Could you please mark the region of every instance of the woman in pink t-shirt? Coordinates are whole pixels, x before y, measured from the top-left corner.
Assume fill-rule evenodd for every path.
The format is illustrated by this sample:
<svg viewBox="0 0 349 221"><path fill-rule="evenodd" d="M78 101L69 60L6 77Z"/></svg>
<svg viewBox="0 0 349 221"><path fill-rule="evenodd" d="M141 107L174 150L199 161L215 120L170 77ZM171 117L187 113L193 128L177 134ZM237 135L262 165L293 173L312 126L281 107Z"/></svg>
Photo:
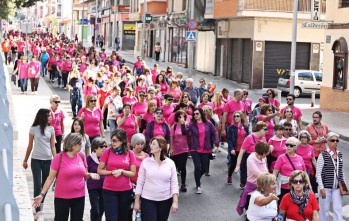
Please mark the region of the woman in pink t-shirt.
<svg viewBox="0 0 349 221"><path fill-rule="evenodd" d="M279 112L272 113L272 110L270 105L269 104L266 104L262 105L260 114L258 117L258 121L262 121L266 123L267 125L268 130L265 136L267 140L268 141L272 136L273 138L274 132L274 117L280 115Z"/></svg>
<svg viewBox="0 0 349 221"><path fill-rule="evenodd" d="M194 104L191 102L191 98L189 94L190 93L184 92L183 92L182 96L180 98L179 103L186 103L184 104L188 105L187 115L188 114L191 118L192 112L193 114L193 109L195 108Z"/></svg>
<svg viewBox="0 0 349 221"><path fill-rule="evenodd" d="M275 163L278 157L286 152L286 142L287 138L283 137L284 129L284 127L279 125L275 125L274 128L275 135L267 141L270 146L271 153L267 156L268 168L271 173L273 172Z"/></svg>
<svg viewBox="0 0 349 221"><path fill-rule="evenodd" d="M33 57L32 61L29 63L28 68L28 76L30 80L31 84L31 89L33 94L37 94L38 87L39 83L39 79L40 75L41 64L37 59L37 57Z"/></svg>
<svg viewBox="0 0 349 221"><path fill-rule="evenodd" d="M138 96L138 94L141 90L142 91L146 93L147 93L147 86L145 84L145 77L142 75L138 78L137 83L137 87L135 89L135 96Z"/></svg>
<svg viewBox="0 0 349 221"><path fill-rule="evenodd" d="M169 87L168 84L167 84L165 79L166 77L163 73L163 71L160 71L162 72L158 75L157 75L155 83L160 85L160 90L162 94L166 94L166 90L167 91Z"/></svg>
<svg viewBox="0 0 349 221"><path fill-rule="evenodd" d="M132 106L133 105L137 102L137 98L136 97L132 95L133 91L133 88L131 87L126 87L125 90L126 95L122 97L122 103L124 104L128 103Z"/></svg>
<svg viewBox="0 0 349 221"><path fill-rule="evenodd" d="M269 99L269 104L274 106L276 111L279 111L280 109L280 102L275 98L276 96L276 94L274 90L270 88L270 89L267 90L267 92L269 96L268 101Z"/></svg>
<svg viewBox="0 0 349 221"><path fill-rule="evenodd" d="M136 168L136 172L135 176L131 178L131 182L135 185L137 184L137 181L139 169L141 164L144 159L149 157L149 154L144 152L143 150L146 142L145 137L142 133L136 133L138 134L134 134L131 139L131 147L135 155Z"/></svg>
<svg viewBox="0 0 349 221"><path fill-rule="evenodd" d="M173 111L175 108L175 104L173 102L174 98L173 98L172 94L165 94L164 97L165 102L161 107L161 108L163 112L163 118L167 121L169 117L173 112Z"/></svg>
<svg viewBox="0 0 349 221"><path fill-rule="evenodd" d="M39 195L35 197L33 205L36 208L40 206L42 201L46 195L53 182L56 180L56 186L54 192L54 197L55 220L68 220L69 214L71 220L82 220L83 218L85 202L85 179L90 178L94 180L99 180L100 178L98 174L94 173L88 173L86 159L84 154L80 153L82 139L82 135L77 133L69 133L64 140L64 150L60 154L56 154L52 161L49 175Z"/></svg>
<svg viewBox="0 0 349 221"><path fill-rule="evenodd" d="M240 172L240 188L243 189L246 183L247 177L247 159L250 154L255 151L255 146L258 141L261 141L266 142L265 135L268 129L267 128L267 124L261 121L259 121L256 126L256 132L254 132L247 136L244 140L241 147L237 160L236 166L234 172L234 173L238 173L239 170Z"/></svg>
<svg viewBox="0 0 349 221"><path fill-rule="evenodd" d="M211 107L213 111L214 107L214 105L211 101L210 103L210 96L208 92L204 92L201 96L201 98L202 102L197 106L201 108L206 105Z"/></svg>
<svg viewBox="0 0 349 221"><path fill-rule="evenodd" d="M26 56L22 56L20 61L18 63L18 72L20 83L21 92L22 94L26 94L27 93L28 75L28 67L27 58Z"/></svg>
<svg viewBox="0 0 349 221"><path fill-rule="evenodd" d="M87 97L90 95L96 96L97 97L99 89L98 86L95 85L95 80L91 77L89 77L87 81L87 85L85 85L83 89L84 99L84 103L88 102L87 101Z"/></svg>
<svg viewBox="0 0 349 221"><path fill-rule="evenodd" d="M296 153L297 147L298 147L300 143L298 139L294 137L291 137L287 139L286 144L286 153L279 156L279 157L276 161L274 168L273 174L278 177L277 178L277 183L278 187L276 192L280 199L287 193L290 192L290 187L288 184L289 178L291 174L294 170L299 170L306 171L306 167L303 158L297 154ZM308 179L308 183L310 183Z"/></svg>
<svg viewBox="0 0 349 221"><path fill-rule="evenodd" d="M103 154L100 158L100 162L97 170L99 175L105 176L103 184L103 196L106 220L116 220L125 221L129 220L129 211L132 201L133 186L130 179L136 175L136 161L134 152L128 150L127 133L122 129L119 128L111 132L111 147L105 150Z"/></svg>
<svg viewBox="0 0 349 221"><path fill-rule="evenodd" d="M151 102L148 101L146 113L143 116L141 120L141 124L140 131L142 131L143 133L143 131L146 127L148 123L149 123L155 119L154 115L155 111L157 108L156 103L151 101Z"/></svg>
<svg viewBox="0 0 349 221"><path fill-rule="evenodd" d="M178 85L178 81L176 80L172 80L170 83L170 85L167 91L166 90L166 94L171 94L173 96L174 102L174 103L178 103L179 100L182 94L183 93Z"/></svg>
<svg viewBox="0 0 349 221"><path fill-rule="evenodd" d="M131 143L131 139L134 134L139 133L139 128L137 123L137 119L135 115L133 114L131 114L131 104L127 103L124 103L123 108L123 113L119 115L118 114L117 121L118 128L125 130L127 134L127 140L129 144Z"/></svg>

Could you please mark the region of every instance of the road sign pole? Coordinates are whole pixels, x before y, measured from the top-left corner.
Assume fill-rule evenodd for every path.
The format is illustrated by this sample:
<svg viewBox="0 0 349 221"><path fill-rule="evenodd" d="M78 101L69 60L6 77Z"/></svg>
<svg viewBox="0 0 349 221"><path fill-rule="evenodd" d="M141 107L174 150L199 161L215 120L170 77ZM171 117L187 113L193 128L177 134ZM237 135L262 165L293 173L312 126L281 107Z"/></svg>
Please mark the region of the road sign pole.
<svg viewBox="0 0 349 221"><path fill-rule="evenodd" d="M290 93L292 94L294 93L295 75L296 54L297 35L297 25L298 7L298 0L294 0L293 17L292 32L292 36L291 55L291 62L290 69L291 73L290 80Z"/></svg>
<svg viewBox="0 0 349 221"><path fill-rule="evenodd" d="M145 50L146 46L145 42L146 36L146 20L147 4L147 0L143 0L143 21L142 34L141 41L142 39L141 50L141 55L142 59L145 59Z"/></svg>
<svg viewBox="0 0 349 221"><path fill-rule="evenodd" d="M192 72L194 60L194 42L188 42L189 52L188 66L189 70L189 74L188 75L190 79L192 76ZM190 0L190 18L193 19L194 19L194 4L195 0Z"/></svg>

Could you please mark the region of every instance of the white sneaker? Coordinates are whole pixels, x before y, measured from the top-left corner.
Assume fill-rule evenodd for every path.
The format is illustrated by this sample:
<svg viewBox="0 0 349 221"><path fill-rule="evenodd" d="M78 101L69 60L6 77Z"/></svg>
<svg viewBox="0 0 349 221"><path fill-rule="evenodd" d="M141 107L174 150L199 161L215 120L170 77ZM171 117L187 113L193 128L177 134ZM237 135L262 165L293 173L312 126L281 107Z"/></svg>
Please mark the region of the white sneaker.
<svg viewBox="0 0 349 221"><path fill-rule="evenodd" d="M202 188L201 187L197 187L196 194L202 194Z"/></svg>
<svg viewBox="0 0 349 221"><path fill-rule="evenodd" d="M44 219L43 214L44 216L43 211L38 211L35 216L35 220L38 221L44 221Z"/></svg>

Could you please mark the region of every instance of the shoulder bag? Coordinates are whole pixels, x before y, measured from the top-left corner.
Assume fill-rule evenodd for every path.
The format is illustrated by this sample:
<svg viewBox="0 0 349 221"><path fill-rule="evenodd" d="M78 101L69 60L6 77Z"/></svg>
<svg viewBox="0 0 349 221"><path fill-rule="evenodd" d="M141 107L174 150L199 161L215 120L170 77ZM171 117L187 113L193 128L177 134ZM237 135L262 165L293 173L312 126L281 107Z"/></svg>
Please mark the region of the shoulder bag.
<svg viewBox="0 0 349 221"><path fill-rule="evenodd" d="M340 181L337 173L337 168L334 162L333 161L331 156L330 155L331 159L331 160L334 166L335 172L336 177L338 181L338 185L340 190L341 195L349 195L349 191L347 187L345 182L343 181L344 180ZM340 160L338 156L337 159L338 160Z"/></svg>

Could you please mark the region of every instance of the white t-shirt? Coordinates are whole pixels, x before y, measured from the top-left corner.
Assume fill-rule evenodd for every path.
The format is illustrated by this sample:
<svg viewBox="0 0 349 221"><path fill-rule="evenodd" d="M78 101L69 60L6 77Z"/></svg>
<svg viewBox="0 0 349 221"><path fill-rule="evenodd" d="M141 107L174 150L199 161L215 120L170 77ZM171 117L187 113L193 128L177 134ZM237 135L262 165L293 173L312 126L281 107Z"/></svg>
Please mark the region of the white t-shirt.
<svg viewBox="0 0 349 221"><path fill-rule="evenodd" d="M34 137L34 146L32 154L32 158L34 159L41 160L52 160L52 153L50 141L53 134L53 136L55 135L54 128L51 126L47 126L44 131L44 135L42 135L40 130L40 126L32 126L30 129L29 133L33 135Z"/></svg>
<svg viewBox="0 0 349 221"><path fill-rule="evenodd" d="M264 206L259 206L254 203L256 198L262 196L260 197L265 197L263 194L256 190L252 193L249 204L249 207L247 211L247 218L252 221L269 221L276 217L277 215L277 204L276 200L274 200L270 203Z"/></svg>

